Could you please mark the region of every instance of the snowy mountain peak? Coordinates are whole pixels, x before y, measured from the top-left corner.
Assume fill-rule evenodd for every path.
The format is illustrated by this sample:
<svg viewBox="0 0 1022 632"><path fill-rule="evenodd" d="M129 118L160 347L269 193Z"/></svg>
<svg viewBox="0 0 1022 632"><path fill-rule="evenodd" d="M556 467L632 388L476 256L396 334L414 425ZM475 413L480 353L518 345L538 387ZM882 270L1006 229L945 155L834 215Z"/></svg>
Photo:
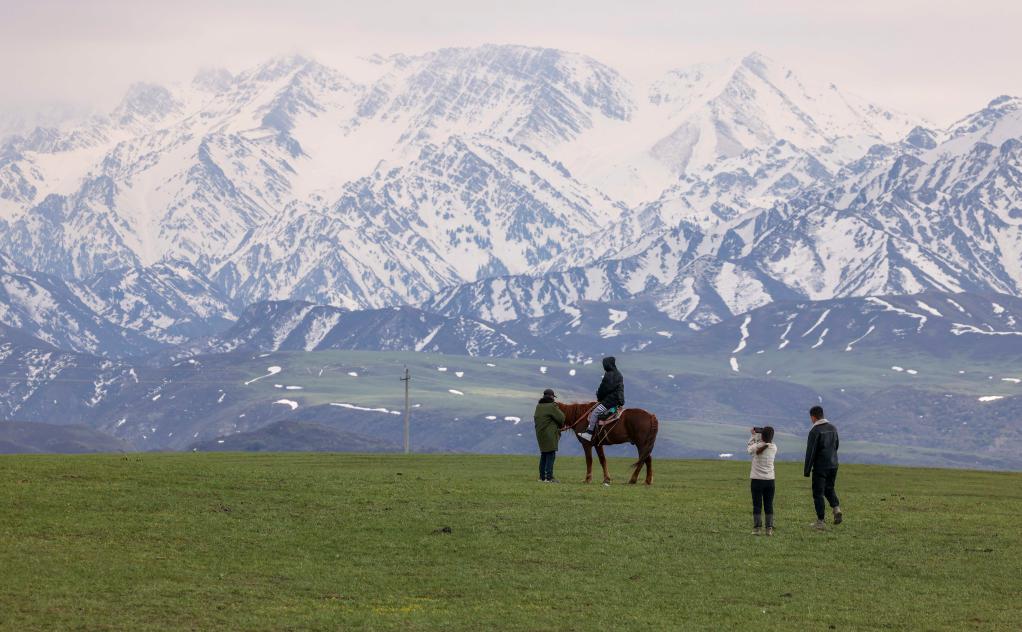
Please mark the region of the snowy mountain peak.
<svg viewBox="0 0 1022 632"><path fill-rule="evenodd" d="M270 60L261 65L249 74L251 78L257 81L268 82L276 81L283 78L308 65L316 63L301 55L296 54L277 57Z"/></svg>
<svg viewBox="0 0 1022 632"><path fill-rule="evenodd" d="M229 88L234 81L234 77L231 72L223 68L206 68L199 71L192 80L192 86L201 91L214 94L219 93Z"/></svg>
<svg viewBox="0 0 1022 632"><path fill-rule="evenodd" d="M148 123L156 122L179 110L181 104L166 87L155 84L139 82L131 85L122 101L114 112L114 119L120 124L126 126L135 122Z"/></svg>

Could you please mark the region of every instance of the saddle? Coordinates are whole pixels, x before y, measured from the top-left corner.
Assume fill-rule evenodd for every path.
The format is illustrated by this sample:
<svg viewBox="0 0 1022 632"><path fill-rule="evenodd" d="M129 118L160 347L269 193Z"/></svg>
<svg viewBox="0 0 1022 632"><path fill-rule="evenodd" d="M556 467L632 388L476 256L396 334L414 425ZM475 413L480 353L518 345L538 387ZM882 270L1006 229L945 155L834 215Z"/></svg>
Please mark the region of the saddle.
<svg viewBox="0 0 1022 632"><path fill-rule="evenodd" d="M598 418L598 427L606 426L615 422L621 417L625 409L624 407L618 407L612 411L605 413Z"/></svg>

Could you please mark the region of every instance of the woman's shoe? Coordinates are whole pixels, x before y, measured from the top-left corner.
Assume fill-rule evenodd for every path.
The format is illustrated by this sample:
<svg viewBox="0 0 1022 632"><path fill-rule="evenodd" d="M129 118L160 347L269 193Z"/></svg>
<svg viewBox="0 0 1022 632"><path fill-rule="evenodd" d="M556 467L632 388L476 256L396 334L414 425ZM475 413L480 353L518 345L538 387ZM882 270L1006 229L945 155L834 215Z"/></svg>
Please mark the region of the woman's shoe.
<svg viewBox="0 0 1022 632"><path fill-rule="evenodd" d="M754 536L760 536L761 534L761 527L754 527L752 534Z"/></svg>
<svg viewBox="0 0 1022 632"><path fill-rule="evenodd" d="M774 535L774 531L773 527L767 527L766 530L765 535L768 536L772 536Z"/></svg>

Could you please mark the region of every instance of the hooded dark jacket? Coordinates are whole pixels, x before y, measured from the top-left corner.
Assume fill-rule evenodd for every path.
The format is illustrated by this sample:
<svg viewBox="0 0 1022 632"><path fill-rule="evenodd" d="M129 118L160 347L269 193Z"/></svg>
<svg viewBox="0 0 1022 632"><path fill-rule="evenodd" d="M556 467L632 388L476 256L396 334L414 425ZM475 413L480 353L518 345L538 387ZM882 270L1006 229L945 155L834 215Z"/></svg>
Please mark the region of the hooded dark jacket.
<svg viewBox="0 0 1022 632"><path fill-rule="evenodd" d="M603 367L605 372L603 379L597 391L596 396L598 401L608 408L619 407L623 406L625 402L624 395L624 385L623 376L616 366L616 359L613 357L607 357L603 359Z"/></svg>

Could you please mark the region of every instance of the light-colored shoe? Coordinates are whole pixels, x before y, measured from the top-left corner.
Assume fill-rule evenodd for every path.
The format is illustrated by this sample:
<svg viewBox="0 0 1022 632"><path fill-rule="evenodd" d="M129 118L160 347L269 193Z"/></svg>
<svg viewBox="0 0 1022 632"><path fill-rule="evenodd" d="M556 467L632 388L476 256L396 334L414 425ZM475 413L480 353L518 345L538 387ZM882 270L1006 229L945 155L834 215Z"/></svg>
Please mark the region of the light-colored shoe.
<svg viewBox="0 0 1022 632"><path fill-rule="evenodd" d="M586 441L592 441L592 434L587 431L579 434L578 436L582 439Z"/></svg>
<svg viewBox="0 0 1022 632"><path fill-rule="evenodd" d="M821 530L821 531L826 529L826 525L824 520L818 520L809 525L813 528L817 530Z"/></svg>
<svg viewBox="0 0 1022 632"><path fill-rule="evenodd" d="M842 523L843 519L843 515L842 511L838 510L834 512L833 521L833 525L838 525Z"/></svg>
<svg viewBox="0 0 1022 632"><path fill-rule="evenodd" d="M560 484L561 482L557 479L550 479L546 482L553 484Z"/></svg>
<svg viewBox="0 0 1022 632"><path fill-rule="evenodd" d="M754 536L760 536L761 534L761 528L759 527L754 527L752 534Z"/></svg>
<svg viewBox="0 0 1022 632"><path fill-rule="evenodd" d="M774 531L773 527L767 527L765 533L766 536L772 536L774 535Z"/></svg>

